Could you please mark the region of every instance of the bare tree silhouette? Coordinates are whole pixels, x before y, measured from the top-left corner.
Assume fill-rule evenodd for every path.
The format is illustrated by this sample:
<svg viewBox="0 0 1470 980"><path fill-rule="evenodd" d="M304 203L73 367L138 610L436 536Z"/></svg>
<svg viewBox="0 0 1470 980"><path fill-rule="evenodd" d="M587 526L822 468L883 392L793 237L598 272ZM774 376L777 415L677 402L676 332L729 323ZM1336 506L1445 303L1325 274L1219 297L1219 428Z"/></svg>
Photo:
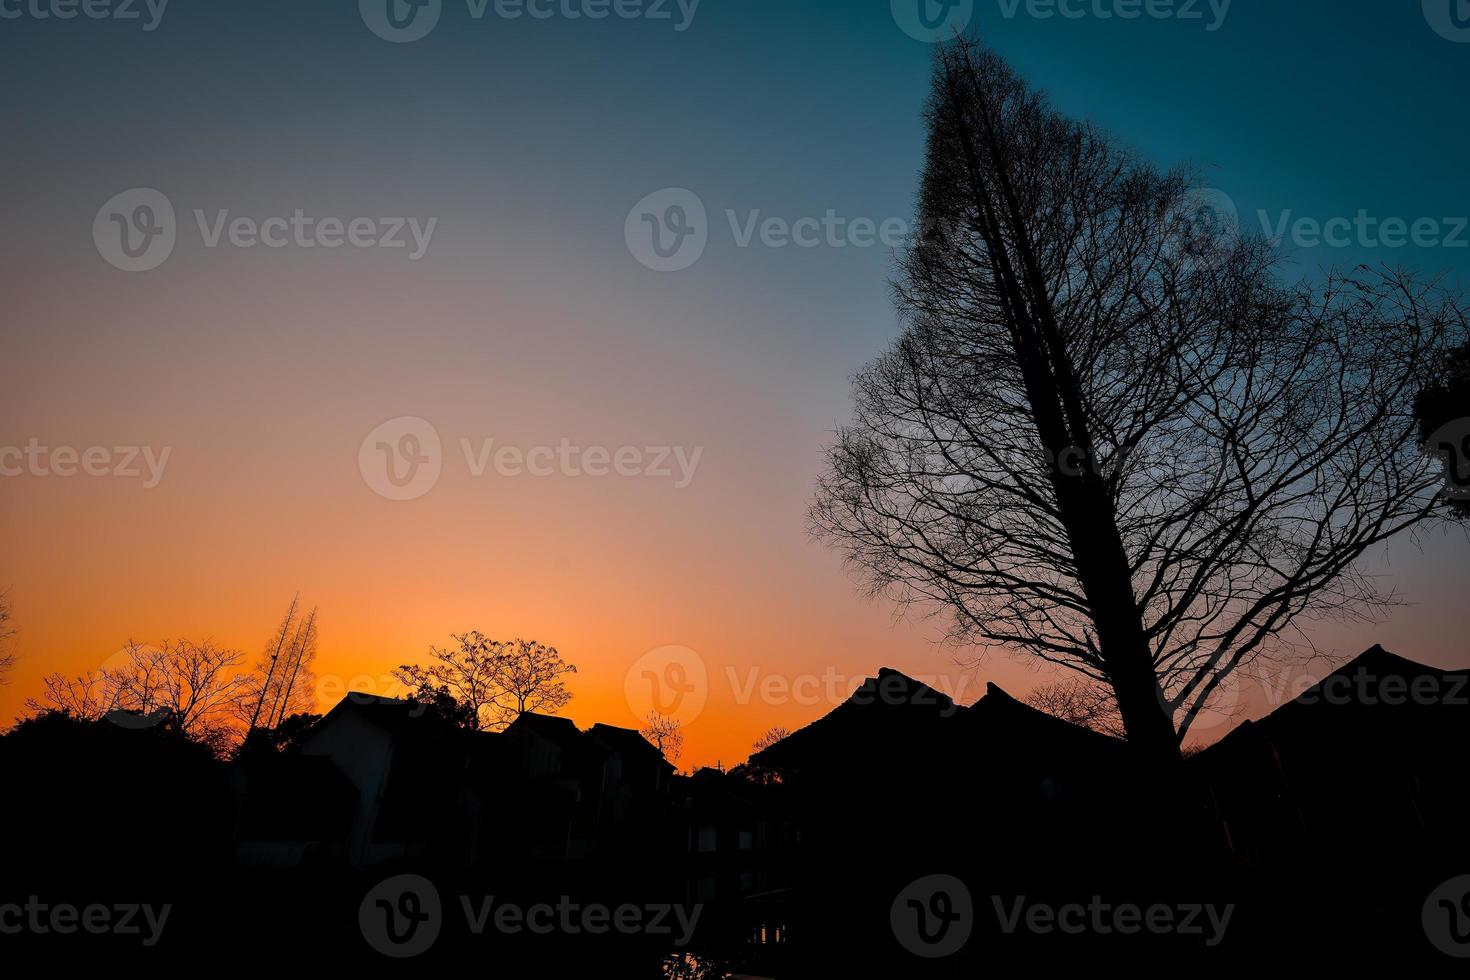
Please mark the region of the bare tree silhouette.
<svg viewBox="0 0 1470 980"><path fill-rule="evenodd" d="M16 658L13 645L16 632L12 622L12 607L8 590L0 593L0 687L8 683L9 675L15 666Z"/></svg>
<svg viewBox="0 0 1470 980"><path fill-rule="evenodd" d="M287 649L288 641L293 635L299 604L299 594L293 597L283 621L268 643L262 659L253 672L245 678L245 689L239 702L241 713L249 712L245 718L247 734L255 730L260 720L260 716L268 696L279 690L280 658Z"/></svg>
<svg viewBox="0 0 1470 980"><path fill-rule="evenodd" d="M74 677L68 677L60 673L53 673L42 678L42 695L38 698L26 698L25 710L33 716L56 711L81 721L94 721L100 719L110 708L107 678L101 672L89 671Z"/></svg>
<svg viewBox="0 0 1470 980"><path fill-rule="evenodd" d="M498 653L496 644L477 631L452 636L459 648L430 648L434 662L428 665L403 665L393 671L395 678L407 688L411 697L429 704L442 696L448 696L467 710L467 719L476 730L494 723L489 717L497 697L502 693L496 678Z"/></svg>
<svg viewBox="0 0 1470 980"><path fill-rule="evenodd" d="M1109 688L1090 680L1077 679L1042 685L1033 690L1024 700L1026 704L1069 723L1118 738L1126 739L1126 731L1119 716L1115 699Z"/></svg>
<svg viewBox="0 0 1470 980"><path fill-rule="evenodd" d="M769 729L765 732L753 743L752 750L757 753L773 745L789 736L789 731L784 728L777 726Z"/></svg>
<svg viewBox="0 0 1470 980"><path fill-rule="evenodd" d="M43 679L43 697L26 701L29 710L38 714L56 710L81 720L96 720L114 713L148 722L175 726L188 737L222 753L238 733L234 718L245 681L235 670L243 660L242 652L220 647L209 641L167 640L157 647L130 640L112 665L71 678L55 673Z"/></svg>
<svg viewBox="0 0 1470 980"><path fill-rule="evenodd" d="M230 739L229 715L243 688L243 680L235 670L245 659L241 651L219 647L209 641L165 641L156 648L129 641L127 657L120 666L105 671L112 708L146 716L162 710L189 738L214 745Z"/></svg>
<svg viewBox="0 0 1470 980"><path fill-rule="evenodd" d="M556 648L533 641L517 639L508 643L498 644L499 652L495 677L503 692L495 700L499 723L507 724L526 712L553 714L570 702L572 696L562 679L565 675L577 672L577 667L563 660Z"/></svg>
<svg viewBox="0 0 1470 980"><path fill-rule="evenodd" d="M317 611L314 607L295 633L282 669L280 688L272 698L272 710L268 717L268 724L276 728L289 716L301 714L308 714L315 709L315 696L312 690L315 676L311 668L317 653Z"/></svg>
<svg viewBox="0 0 1470 980"><path fill-rule="evenodd" d="M671 763L676 762L682 754L684 739L681 723L675 718L654 712L649 714L645 726L640 730L640 734L658 749L665 759Z"/></svg>
<svg viewBox="0 0 1470 980"><path fill-rule="evenodd" d="M963 39L940 49L927 117L930 136L919 201L921 235L905 256L894 293L907 327L892 349L857 376L854 421L839 431L811 513L814 530L840 548L874 593L948 611L953 641L1038 656L1111 686L1132 746L1164 767L1178 762L1180 741L1225 677L1252 660L1289 654L1304 616L1370 617L1395 600L1355 564L1367 549L1446 511L1436 500L1437 469L1419 446L1410 405L1444 351L1465 336L1466 316L1456 300L1399 272L1363 270L1316 284L1283 285L1271 245L1202 224L1196 183L1189 172L1160 172L1089 125L1063 118L996 56Z"/></svg>
<svg viewBox="0 0 1470 980"><path fill-rule="evenodd" d="M471 712L475 728L499 729L526 712L553 714L569 703L571 696L562 678L577 668L564 660L556 649L535 641L517 640L506 642L490 640L477 630L454 636L459 649L430 648L435 662L428 665L402 665L392 673L407 688L412 696L427 703L448 695Z"/></svg>

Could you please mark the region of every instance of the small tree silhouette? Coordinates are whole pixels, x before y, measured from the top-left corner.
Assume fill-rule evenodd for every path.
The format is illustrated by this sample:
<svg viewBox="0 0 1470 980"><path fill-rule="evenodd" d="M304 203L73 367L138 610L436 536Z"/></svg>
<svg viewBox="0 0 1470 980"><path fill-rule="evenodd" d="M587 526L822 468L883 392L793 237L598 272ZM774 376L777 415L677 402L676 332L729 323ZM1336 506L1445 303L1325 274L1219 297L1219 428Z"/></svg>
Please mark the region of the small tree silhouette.
<svg viewBox="0 0 1470 980"><path fill-rule="evenodd" d="M682 725L676 718L654 712L649 714L645 727L639 733L659 750L665 759L672 763L677 761L682 754L684 740Z"/></svg>
<svg viewBox="0 0 1470 980"><path fill-rule="evenodd" d="M564 660L556 649L535 641L517 640L506 642L490 640L477 630L454 636L459 648L430 648L435 662L428 665L404 665L392 672L414 697L427 704L447 695L463 706L476 729L499 729L526 712L554 714L572 700L563 678L578 669Z"/></svg>
<svg viewBox="0 0 1470 980"><path fill-rule="evenodd" d="M784 739L791 733L783 727L776 726L769 729L760 736L753 744L753 752L758 753Z"/></svg>

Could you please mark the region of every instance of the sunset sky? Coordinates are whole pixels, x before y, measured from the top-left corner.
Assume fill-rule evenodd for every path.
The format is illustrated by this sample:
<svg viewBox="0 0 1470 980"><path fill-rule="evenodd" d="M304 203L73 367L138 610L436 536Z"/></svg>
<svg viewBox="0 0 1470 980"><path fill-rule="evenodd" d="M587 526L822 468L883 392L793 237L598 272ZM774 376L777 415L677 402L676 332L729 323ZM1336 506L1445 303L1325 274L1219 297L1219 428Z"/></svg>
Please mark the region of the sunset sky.
<svg viewBox="0 0 1470 980"><path fill-rule="evenodd" d="M128 641L207 637L257 657L294 592L320 609L322 689L391 692L388 671L467 629L552 643L579 668L567 714L579 723L638 724L624 681L646 652L673 645L692 651L709 679L680 766L741 761L764 728L806 724L884 664L928 679L968 704L992 681L1018 695L1052 678L996 651L972 671L958 666L938 620L897 620L891 604L863 600L836 555L806 537L805 512L831 431L849 414L849 378L897 333L887 286L894 254L881 244L741 245L745 226L767 219L909 220L917 185L931 49L898 28L888 0L703 0L683 31L678 3L668 19L473 18L463 0L445 0L439 25L421 41L389 44L366 27L353 0L172 0L155 29L113 20L0 19L0 81L6 86L0 447L146 447L164 466L155 487L142 475L0 475L0 588L10 586L20 659L0 702L7 722L48 673L93 670ZM1470 279L1470 234L1452 220L1470 212L1463 102L1470 48L1432 30L1419 4L1236 1L1216 31L1197 21L1006 17L1010 2L974 0L982 35L1067 112L1095 120L1159 161L1197 161L1253 230L1302 218L1436 219L1445 242L1285 246L1298 273L1377 260ZM1379 552L1373 562L1412 601L1380 626L1325 624L1311 634L1322 649L1355 654L1373 643L1441 667L1470 667L1464 624L1470 574L1463 531ZM311 218L435 221L422 258L406 248L209 245L196 219L290 217L298 208ZM159 190L177 211L177 244L151 272L123 272L100 256L92 228L104 202L133 187ZM707 207L708 248L689 269L655 272L630 251L624 226L639 200L668 188L688 189ZM365 474L381 424L426 419L441 443L438 481L415 499L388 500ZM646 469L665 456L670 475L474 473L487 439L496 447L636 448L627 465Z"/></svg>

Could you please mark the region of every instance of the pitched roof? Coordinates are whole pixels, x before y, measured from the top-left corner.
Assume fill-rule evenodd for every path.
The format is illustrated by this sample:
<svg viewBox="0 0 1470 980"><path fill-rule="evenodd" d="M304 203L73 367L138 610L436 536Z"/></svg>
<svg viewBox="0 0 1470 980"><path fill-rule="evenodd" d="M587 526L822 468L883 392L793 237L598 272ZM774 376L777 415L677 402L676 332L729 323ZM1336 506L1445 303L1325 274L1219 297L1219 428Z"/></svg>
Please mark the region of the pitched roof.
<svg viewBox="0 0 1470 980"><path fill-rule="evenodd" d="M548 739L560 743L569 743L579 738L582 734L575 724L568 718L526 712L517 717L507 728L506 732L530 731Z"/></svg>
<svg viewBox="0 0 1470 980"><path fill-rule="evenodd" d="M1344 738L1376 740L1380 735L1424 735L1424 726L1462 725L1470 710L1470 670L1443 670L1404 658L1375 645L1286 703L1256 721L1246 721L1200 754L1203 759L1215 758L1261 738L1304 737L1328 745ZM1414 685L1428 682L1431 697L1413 697Z"/></svg>
<svg viewBox="0 0 1470 980"><path fill-rule="evenodd" d="M666 761L660 751L639 732L631 729L608 725L601 723L595 723L586 734L601 741L620 752L632 758L642 758L648 761L656 761L674 769L673 765Z"/></svg>
<svg viewBox="0 0 1470 980"><path fill-rule="evenodd" d="M320 727L330 719L350 713L356 714L377 725L391 730L402 726L418 716L413 711L414 705L406 700L358 692L349 692L313 727Z"/></svg>
<svg viewBox="0 0 1470 980"><path fill-rule="evenodd" d="M983 745L986 749L1008 748L1012 754L1027 750L1046 753L1121 754L1124 742L1080 727L1019 702L992 682L981 699L967 708L956 704L953 699L896 670L884 667L876 677L866 679L841 705L786 738L751 757L751 764L774 768L798 768L813 764L850 766L922 753L932 758L934 752L954 754Z"/></svg>

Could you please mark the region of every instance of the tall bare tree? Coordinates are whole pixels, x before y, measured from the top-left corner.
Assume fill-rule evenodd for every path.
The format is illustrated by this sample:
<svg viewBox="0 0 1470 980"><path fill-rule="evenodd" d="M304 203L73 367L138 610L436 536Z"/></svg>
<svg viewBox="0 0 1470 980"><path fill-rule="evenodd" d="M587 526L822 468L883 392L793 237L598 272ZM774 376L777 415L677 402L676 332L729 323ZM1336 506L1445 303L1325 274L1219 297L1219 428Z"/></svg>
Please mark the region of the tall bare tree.
<svg viewBox="0 0 1470 980"><path fill-rule="evenodd" d="M1306 617L1370 617L1394 600L1357 562L1368 549L1443 512L1435 464L1419 447L1411 406L1434 361L1465 335L1466 315L1457 301L1398 272L1360 270L1319 283L1283 284L1269 243L1221 232L1198 219L1201 200L1190 172L1161 172L1091 126L1062 117L994 55L963 39L940 49L927 114L929 137L918 207L923 235L905 255L894 291L906 328L891 350L855 378L855 420L839 431L812 509L813 528L838 546L874 592L948 611L954 641L1042 657L1111 687L1131 746L1163 767L1178 761L1180 740L1224 679L1252 660L1289 654Z"/></svg>
<svg viewBox="0 0 1470 980"><path fill-rule="evenodd" d="M315 697L312 690L315 676L311 666L315 659L317 647L317 611L314 607L296 630L282 665L278 690L273 694L271 708L267 722L270 727L276 727L293 715L309 713L315 709Z"/></svg>
<svg viewBox="0 0 1470 980"><path fill-rule="evenodd" d="M245 689L239 702L242 712L248 710L246 729L247 733L255 731L268 697L272 697L280 688L280 661L297 629L297 617L299 602L299 594L294 596L280 625L268 643L261 660L252 673L245 678Z"/></svg>

